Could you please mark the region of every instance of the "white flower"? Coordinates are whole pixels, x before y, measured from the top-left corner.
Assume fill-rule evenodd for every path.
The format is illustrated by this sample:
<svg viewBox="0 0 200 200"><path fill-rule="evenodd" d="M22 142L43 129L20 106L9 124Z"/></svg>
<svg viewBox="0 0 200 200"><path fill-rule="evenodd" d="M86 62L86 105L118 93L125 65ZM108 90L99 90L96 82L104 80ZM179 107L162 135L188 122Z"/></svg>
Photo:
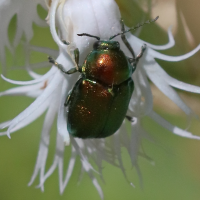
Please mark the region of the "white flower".
<svg viewBox="0 0 200 200"><path fill-rule="evenodd" d="M174 40L170 28L168 31L169 41L167 44L160 46L150 44L139 39L130 33L125 34L128 40L137 55L142 45L147 43L147 48L132 77L135 84L135 88L129 106L127 113L135 119L131 126L131 137L127 132L124 123L116 133L108 138L104 139L90 139L84 140L71 137L68 132L66 123L67 114L64 107L64 103L68 93L73 87L78 78L78 73L73 75L65 75L58 69L54 66L44 75L35 74L27 62L27 70L34 80L28 81L16 81L8 79L2 76L3 79L9 82L20 86L0 93L0 96L7 95L22 95L37 98L32 104L12 120L0 124L0 128L8 128L6 132L2 132L1 135L8 135L26 126L35 120L47 110L42 132L37 160L34 172L29 185L33 183L37 175L41 176L39 186L44 191L44 183L58 166L59 172L59 178L60 192L62 193L67 185L73 171L77 156L79 156L82 164L82 171L88 174L102 199L103 193L94 175L96 172L88 160L92 158L98 168L98 172L102 177L102 161L104 160L116 166L116 159L125 177L126 175L121 156L121 147L125 147L129 154L132 164L141 175L137 162L138 154L149 159L145 155L139 152L140 140L149 137L141 126L141 120L144 116L148 116L168 130L177 135L184 137L196 139L200 139L200 137L196 136L169 123L153 111L153 99L148 78L189 117L194 114L191 110L181 99L173 88L177 88L183 90L195 93L200 93L200 88L196 86L190 85L179 81L169 76L159 65L155 60L155 58L173 62L181 61L188 58L194 54L200 49L200 45L190 52L184 55L175 57L164 55L154 50L164 50L174 46ZM120 18L121 18L119 10L114 0L53 0L47 2L49 13L47 19L53 39L59 47L59 54L56 61L64 66L65 71L75 67L74 57L72 52L77 47L80 51L80 64L82 64L86 56L91 50L95 39L88 37L78 37L76 33L87 33L98 36L102 39L106 39L115 34L121 32ZM45 23L37 17L36 8L37 4L45 4L40 0L0 0L0 22L1 26L0 35L0 50L1 60L3 61L5 56L4 49L7 47L12 50L6 31L10 20L15 13L17 13L18 19L17 23L18 25L14 43L15 47L19 42L24 32L28 41L33 37L31 25L34 22L41 26ZM50 132L53 121L57 116L57 133L56 152L54 161L48 170L45 169L50 138ZM63 155L65 146L71 142L72 151L65 177L63 173ZM44 52L52 56L56 56L57 52L52 50L38 47L29 47L31 50ZM120 42L121 48L128 57L132 56L122 41L120 35L114 39ZM70 41L70 45L65 45L62 40ZM57 34L56 25L59 29Z"/></svg>

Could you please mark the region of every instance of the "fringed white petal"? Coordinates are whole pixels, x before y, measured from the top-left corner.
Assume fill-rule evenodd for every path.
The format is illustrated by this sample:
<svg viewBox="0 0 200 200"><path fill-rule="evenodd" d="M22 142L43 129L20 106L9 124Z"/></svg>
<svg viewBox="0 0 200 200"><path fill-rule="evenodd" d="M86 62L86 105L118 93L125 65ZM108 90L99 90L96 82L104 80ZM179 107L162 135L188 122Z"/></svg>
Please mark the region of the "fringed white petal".
<svg viewBox="0 0 200 200"><path fill-rule="evenodd" d="M31 91L38 90L43 87L43 83L39 83L39 84L28 86L26 86L18 87L6 90L7 91L0 92L0 98L1 96L16 95L25 95L29 92Z"/></svg>
<svg viewBox="0 0 200 200"><path fill-rule="evenodd" d="M36 110L30 115L20 122L13 128L10 131L10 133L17 132L15 131L19 130L28 125L34 121L44 113L45 111L49 106L51 102L51 99L53 98L48 98L44 103L39 106L37 110ZM4 128L9 126L13 123L12 122L11 120L10 123L5 124L5 127L2 128ZM3 135L6 135L4 134L8 132L6 132L5 131Z"/></svg>
<svg viewBox="0 0 200 200"><path fill-rule="evenodd" d="M134 83L136 87L134 87L134 89L129 105L129 109L132 116L140 116L141 114L141 109L140 111L141 106L141 102L142 94L141 89L138 87L136 86L139 85L137 77L134 81Z"/></svg>
<svg viewBox="0 0 200 200"><path fill-rule="evenodd" d="M143 116L148 114L152 110L153 106L153 99L149 82L148 81L146 75L146 73L140 64L138 67L136 71L133 75L134 84L135 84L134 90L129 105L129 110L132 116Z"/></svg>
<svg viewBox="0 0 200 200"><path fill-rule="evenodd" d="M43 53L47 55L54 56L52 57L57 57L59 52L60 51L56 50L44 47L36 46L30 45L32 46L28 46L28 47L30 50Z"/></svg>
<svg viewBox="0 0 200 200"><path fill-rule="evenodd" d="M93 184L97 190L102 200L103 198L104 200L104 195L100 185L99 184L96 178L94 177L92 172L90 170L89 176L92 181Z"/></svg>
<svg viewBox="0 0 200 200"><path fill-rule="evenodd" d="M155 70L156 70L157 77L158 76L162 77L162 79L164 79L167 84L168 82L168 85L170 85L176 88L190 92L196 93L200 93L200 87L185 83L175 79L167 74L159 65L156 67L152 67L152 71ZM151 71L150 67L148 67L148 70ZM155 60L154 63L155 65Z"/></svg>
<svg viewBox="0 0 200 200"><path fill-rule="evenodd" d="M65 145L69 145L70 143L70 139L69 134L67 128L67 111L65 106L64 105L65 102L69 91L69 89L67 89L67 81L65 78L62 85L61 100L60 105L58 113L57 126L57 130L59 134L63 137L65 144Z"/></svg>
<svg viewBox="0 0 200 200"><path fill-rule="evenodd" d="M38 188L43 188L44 186L44 184L46 180L55 170L57 166L63 165L63 157L64 149L64 145L62 137L58 134L57 133L56 148L56 152L55 157L53 163L50 168L49 168L45 174L41 174L44 176L40 178L40 182L38 186ZM59 178L60 176L60 166L59 168ZM59 179L60 181L60 178Z"/></svg>
<svg viewBox="0 0 200 200"><path fill-rule="evenodd" d="M57 134L57 135L62 143L59 147L58 145L56 151L58 152L59 150L60 155L59 162L58 162L59 178L59 184L60 194L62 194L63 190L63 186L62 188L63 184L63 155L65 146L64 143L62 136L61 138L59 134Z"/></svg>
<svg viewBox="0 0 200 200"><path fill-rule="evenodd" d="M76 152L74 147L72 147L72 148L71 152L72 150L71 156L69 160L69 162L65 178L63 182L62 181L62 185L60 182L60 191L61 195L64 191L64 190L66 187L72 175L75 164L76 158Z"/></svg>
<svg viewBox="0 0 200 200"><path fill-rule="evenodd" d="M47 172L45 173L40 174L40 176L43 176L40 178L40 182L38 186L37 187L37 188L41 188L42 192L44 189L44 184L47 178L52 175L52 174L55 170L58 165L59 162L63 162L63 160L60 160L60 158L56 156L55 156L53 164L51 166ZM35 169L36 170L37 168L37 171L34 171L34 178L33 175L31 180L32 182L29 183L29 187L32 184L39 172L39 168L36 164ZM45 157L45 161L44 166L46 165L46 159ZM44 150L43 152L41 148L41 151L43 154ZM46 154L44 155L46 156Z"/></svg>
<svg viewBox="0 0 200 200"><path fill-rule="evenodd" d="M81 161L84 168L86 172L89 172L91 170L96 172L98 171L95 171L91 164L89 163L87 154L86 153L86 149L85 149L86 147L84 141L82 139L76 138L71 137L72 140L73 138L73 142L72 144L76 150L76 153L81 157Z"/></svg>
<svg viewBox="0 0 200 200"><path fill-rule="evenodd" d="M137 66L141 68L140 69L138 72L138 76L137 79L138 77L139 88L141 89L142 97L144 98L144 102L142 102L143 108L143 115L147 115L153 108L153 98L151 90L150 85L147 79L146 73L142 67L143 66ZM137 88L137 85L136 86Z"/></svg>
<svg viewBox="0 0 200 200"><path fill-rule="evenodd" d="M189 132L185 130L183 130L175 126L174 126L160 116L155 112L153 110L149 115L150 119L151 118L163 127L167 129L173 133L182 137L186 137L187 138L200 140L200 136L197 136L193 135Z"/></svg>
<svg viewBox="0 0 200 200"><path fill-rule="evenodd" d="M194 93L200 93L200 87L185 83L178 80L170 76L161 68L159 69L162 70L162 77L167 83L173 87L186 91Z"/></svg>
<svg viewBox="0 0 200 200"><path fill-rule="evenodd" d="M76 150L77 154L79 154L81 158L81 160L82 166L89 176L93 183L93 184L97 190L101 198L103 199L103 193L101 188L99 184L98 183L97 179L94 177L93 172L95 172L94 168L93 168L89 162L86 153L85 155L83 150L80 149L84 148L83 149L85 148L84 145L83 141L79 139L75 138L71 138L72 145L73 145Z"/></svg>
<svg viewBox="0 0 200 200"><path fill-rule="evenodd" d="M112 136L110 137L105 139L105 138L101 140L92 140L94 141L94 145L96 146L98 150L96 150L96 154L100 159L104 160L114 166L118 167L118 164L116 164L116 160L115 159L116 157L114 153L114 147L110 145L114 143L113 142L112 140L113 140ZM99 150L100 148L100 152Z"/></svg>
<svg viewBox="0 0 200 200"><path fill-rule="evenodd" d="M102 171L102 162L103 160L107 161L107 155L106 157L104 150L105 146L104 142L105 144L105 139L89 139L84 141L85 145L87 148L88 155L91 157L98 168L98 172L100 176L100 177L104 183L104 181Z"/></svg>
<svg viewBox="0 0 200 200"><path fill-rule="evenodd" d="M35 167L34 172L28 185L30 186L33 182L38 174L39 172L40 174L40 183L43 183L43 177L44 179L46 161L48 154L48 150L50 135L50 131L57 111L57 107L56 105L54 106L50 106L47 112L44 123L41 138L40 143L37 160ZM53 100L52 98L52 103L56 104L56 98L54 98ZM42 191L45 189L43 188L45 187L41 186Z"/></svg>
<svg viewBox="0 0 200 200"><path fill-rule="evenodd" d="M137 162L138 154L138 153L140 146L141 135L139 134L141 134L141 130L139 129L141 129L140 120L139 118L135 118L135 120L131 125L131 131L130 146L130 150L129 154L131 159L132 164L134 167Z"/></svg>
<svg viewBox="0 0 200 200"><path fill-rule="evenodd" d="M152 166L155 166L155 161L151 158L142 152L138 152L138 157L141 157L148 161Z"/></svg>
<svg viewBox="0 0 200 200"><path fill-rule="evenodd" d="M11 124L8 129L7 132L9 138L10 135L10 131L20 122L30 115L36 110L37 110L40 105L54 92L58 87L60 83L60 78L62 81L62 76L58 70L57 72L52 80L49 84L48 86L40 96L27 108L16 117L12 120Z"/></svg>
<svg viewBox="0 0 200 200"><path fill-rule="evenodd" d="M45 21L41 20L38 15L37 10L38 3L39 4L45 7L44 1L38 0L8 0L4 1L0 0L0 22L1 26L0 35L1 35L0 40L0 51L1 63L2 61L5 65L5 47L8 47L11 52L13 52L13 48L10 43L7 32L11 20L14 15L17 15L17 24L15 37L14 41L14 45L15 47L19 44L20 38L21 40L23 33L29 42L33 35L32 23L34 22L40 26L46 26Z"/></svg>
<svg viewBox="0 0 200 200"><path fill-rule="evenodd" d="M8 127L11 121L10 119L9 121L8 121L1 123L0 124L0 129L4 129L4 128Z"/></svg>
<svg viewBox="0 0 200 200"><path fill-rule="evenodd" d="M156 58L163 60L172 62L176 62L181 61L187 59L192 56L200 50L200 45L197 46L197 47L188 53L180 56L170 56L162 54L153 50L154 49L147 48L147 53L148 55L153 57Z"/></svg>
<svg viewBox="0 0 200 200"><path fill-rule="evenodd" d="M79 174L78 179L77 183L78 181L78 185L79 185L82 179L84 174L84 170L83 166L79 167L81 168Z"/></svg>
<svg viewBox="0 0 200 200"><path fill-rule="evenodd" d="M172 30L172 26L171 25L168 29L168 38L169 40L167 44L163 45L154 45L142 40L138 38L137 38L139 42L140 40L141 44L145 44L143 43L147 44L147 46L155 50L165 50L171 48L175 45L175 41L173 35L171 31ZM134 37L133 34L132 37ZM131 41L131 36L130 39Z"/></svg>
<svg viewBox="0 0 200 200"><path fill-rule="evenodd" d="M103 160L104 160L114 166L119 167L118 163L117 165L116 162L116 155L115 157L113 142L114 144L113 137L112 135L109 139L110 143L108 145L108 138L96 139L94 139L84 140L84 143L87 148L87 154L90 159L93 159L94 163L96 164L98 168L98 172L103 182L104 182L103 174L102 173L102 168L103 170L102 164ZM82 151L84 150L83 148Z"/></svg>
<svg viewBox="0 0 200 200"><path fill-rule="evenodd" d="M140 186L143 190L143 179L141 171L137 163L134 165L134 166L136 170L137 174L139 178L140 184Z"/></svg>
<svg viewBox="0 0 200 200"><path fill-rule="evenodd" d="M12 80L7 78L2 75L1 76L4 80L10 83L18 85L30 85L35 84L39 82L45 81L46 80L51 76L57 72L58 72L58 68L57 70L56 67L52 67L48 72L41 77L37 79L30 81L18 81Z"/></svg>
<svg viewBox="0 0 200 200"><path fill-rule="evenodd" d="M30 76L31 77L34 79L38 79L42 77L44 75L41 75L33 71L33 69L43 68L45 67L49 67L51 64L50 63L46 61L44 62L40 62L32 64L29 63L28 57L25 58L27 59L25 68ZM50 76L48 79L49 79L52 77Z"/></svg>
<svg viewBox="0 0 200 200"><path fill-rule="evenodd" d="M8 49L12 51L12 49L7 33L8 27L11 19L15 13L8 12L9 6L10 8L11 1L3 1L1 0L0 3L0 22L1 26L0 35L1 35L0 42L0 56L5 62L5 58L2 58L4 55L5 57L5 52L4 50L5 46L9 48Z"/></svg>
<svg viewBox="0 0 200 200"><path fill-rule="evenodd" d="M103 191L102 191L101 187L98 182L94 175L93 176L93 172L90 168L89 170L88 167L85 161L86 160L81 160L83 167L89 176L92 181L93 184L97 190L102 200L103 199L104 199Z"/></svg>
<svg viewBox="0 0 200 200"><path fill-rule="evenodd" d="M118 131L114 134L113 139L113 144L112 144L114 148L115 153L117 160L119 163L119 167L121 170L123 174L127 181L128 181L127 177L123 163L121 155L121 150L120 146L121 148L120 141L120 134L126 135L127 133L123 131L122 132L121 134L120 131Z"/></svg>
<svg viewBox="0 0 200 200"><path fill-rule="evenodd" d="M56 28L55 21L56 15L56 11L58 8L60 1L61 0L56 0L52 1L52 2L49 13L49 17L50 29L52 36L54 40L60 48L66 49L67 46L61 41L57 33Z"/></svg>
<svg viewBox="0 0 200 200"><path fill-rule="evenodd" d="M63 8L66 3L66 1L64 0L62 1L61 1L57 9L56 18L56 23L59 28L59 34L60 34L59 36L64 40L66 40L66 38L70 31L68 30L66 25L67 23L68 22L64 21L63 14ZM71 43L70 45L72 45Z"/></svg>
<svg viewBox="0 0 200 200"><path fill-rule="evenodd" d="M169 85L162 77L158 72L162 70L160 66L155 62L155 60L148 55L147 54L148 60L151 64L151 66L148 65L148 63L144 63L144 67L146 70L146 72L151 81L170 99L180 108L188 115L191 115L192 113L191 109L184 103L175 90L171 87Z"/></svg>
<svg viewBox="0 0 200 200"><path fill-rule="evenodd" d="M24 32L25 34L26 38L29 42L33 36L32 23L30 22L31 21L26 19L30 18L31 20L35 19L34 21L37 25L42 26L46 26L46 24L44 20L40 19L37 12L37 6L36 2L30 1L30 0L28 1L21 2L18 4L21 4L20 8L21 12L19 12L17 16L18 16L17 23L17 30L15 35L14 42L13 42L15 47L18 45L21 38L23 34ZM26 15L28 16L25 16L25 12L24 14L23 10L29 10ZM40 3L41 5L41 0L37 0L38 5Z"/></svg>
<svg viewBox="0 0 200 200"><path fill-rule="evenodd" d="M41 75L40 75L29 69L27 69L28 73L31 77L31 78L36 79L41 78L43 76ZM42 63L41 65L38 65L42 67ZM31 67L31 66L30 65L30 67Z"/></svg>
<svg viewBox="0 0 200 200"><path fill-rule="evenodd" d="M5 130L4 132L0 132L0 136L4 136L8 134L7 133Z"/></svg>
<svg viewBox="0 0 200 200"><path fill-rule="evenodd" d="M40 96L43 92L43 90L39 90L35 91L31 91L26 94L27 97L36 98Z"/></svg>
<svg viewBox="0 0 200 200"><path fill-rule="evenodd" d="M40 62L32 64L29 64L28 68L27 66L23 66L17 67L13 66L9 69L14 70L18 69L17 70L21 69L26 70L27 70L29 74L29 72L29 70L44 68L48 68L47 67L49 68L51 64L47 61L43 61L45 62ZM38 74L38 77L37 78L33 77L32 76L30 73L29 75L34 79L41 78L39 77L43 76Z"/></svg>

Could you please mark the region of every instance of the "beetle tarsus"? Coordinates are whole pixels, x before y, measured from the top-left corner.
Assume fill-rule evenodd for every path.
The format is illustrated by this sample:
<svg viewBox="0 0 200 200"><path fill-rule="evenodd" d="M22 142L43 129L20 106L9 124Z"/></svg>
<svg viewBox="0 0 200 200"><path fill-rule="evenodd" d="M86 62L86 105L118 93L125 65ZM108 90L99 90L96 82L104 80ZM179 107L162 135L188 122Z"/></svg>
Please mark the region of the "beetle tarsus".
<svg viewBox="0 0 200 200"><path fill-rule="evenodd" d="M126 118L126 119L132 123L135 122L135 118L133 117L131 117L127 115Z"/></svg>
<svg viewBox="0 0 200 200"><path fill-rule="evenodd" d="M50 55L48 58L49 62L56 66L57 67L64 73L66 73L66 72L61 64L58 64Z"/></svg>
<svg viewBox="0 0 200 200"><path fill-rule="evenodd" d="M58 63L50 56L48 56L48 58L49 62L53 64L54 65L64 73L69 75L74 73L78 71L76 68L71 68L70 70L66 71L64 69L63 65L62 65Z"/></svg>
<svg viewBox="0 0 200 200"><path fill-rule="evenodd" d="M57 64L54 59L50 56L48 56L48 58L49 62L55 65Z"/></svg>
<svg viewBox="0 0 200 200"><path fill-rule="evenodd" d="M65 45L69 45L70 43L65 40L62 40L62 41Z"/></svg>
<svg viewBox="0 0 200 200"><path fill-rule="evenodd" d="M134 60L133 58L132 63L130 60L130 64L131 63L133 67L133 71L132 71L133 73L136 69L138 63L140 59L143 55L146 49L146 44L145 44L141 47L141 51L140 52Z"/></svg>
<svg viewBox="0 0 200 200"><path fill-rule="evenodd" d="M144 52L146 49L146 44L144 44L141 48L141 52L137 55L136 59L137 63L141 57L142 57Z"/></svg>
<svg viewBox="0 0 200 200"><path fill-rule="evenodd" d="M77 72L78 70L75 68L71 68L70 70L63 72L67 74L72 74Z"/></svg>

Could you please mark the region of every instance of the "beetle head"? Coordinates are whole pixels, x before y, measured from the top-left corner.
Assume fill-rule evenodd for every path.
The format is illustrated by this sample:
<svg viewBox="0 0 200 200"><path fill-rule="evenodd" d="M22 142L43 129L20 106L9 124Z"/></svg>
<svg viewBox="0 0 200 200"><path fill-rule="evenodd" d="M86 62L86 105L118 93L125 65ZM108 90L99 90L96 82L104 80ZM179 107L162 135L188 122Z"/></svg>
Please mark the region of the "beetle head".
<svg viewBox="0 0 200 200"><path fill-rule="evenodd" d="M120 50L120 46L119 42L115 41L107 41L99 40L101 41L96 41L93 46L93 49L96 50Z"/></svg>

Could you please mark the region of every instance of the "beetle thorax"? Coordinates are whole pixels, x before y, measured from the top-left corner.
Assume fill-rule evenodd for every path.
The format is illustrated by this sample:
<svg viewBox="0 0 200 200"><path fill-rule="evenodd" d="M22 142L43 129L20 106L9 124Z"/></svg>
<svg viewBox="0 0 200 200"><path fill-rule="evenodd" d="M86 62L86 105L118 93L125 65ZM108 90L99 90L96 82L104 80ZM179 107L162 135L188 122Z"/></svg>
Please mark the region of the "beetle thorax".
<svg viewBox="0 0 200 200"><path fill-rule="evenodd" d="M117 85L123 82L129 78L132 73L131 66L130 66L126 57L122 51L120 50L120 46L118 42L114 41L96 41L94 45L94 49L87 57L82 68L82 71L86 78L91 79L102 82L103 83L107 85Z"/></svg>

